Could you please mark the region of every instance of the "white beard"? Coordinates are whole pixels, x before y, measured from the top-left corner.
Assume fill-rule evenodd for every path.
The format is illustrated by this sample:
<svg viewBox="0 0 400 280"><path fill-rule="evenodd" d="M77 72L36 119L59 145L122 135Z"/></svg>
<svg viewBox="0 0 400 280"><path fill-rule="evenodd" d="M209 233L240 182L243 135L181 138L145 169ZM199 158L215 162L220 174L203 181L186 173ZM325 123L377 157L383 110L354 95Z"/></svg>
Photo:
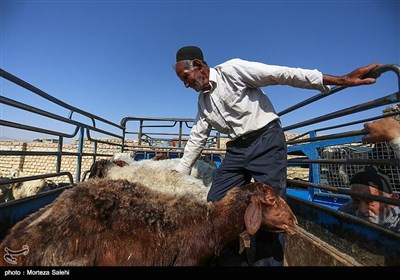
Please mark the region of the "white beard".
<svg viewBox="0 0 400 280"><path fill-rule="evenodd" d="M358 211L356 212L357 216L363 219L376 224L382 225L385 220L387 217L386 211L385 210L383 215L378 215L373 212L370 209L368 213L369 214L363 214L358 212Z"/></svg>
<svg viewBox="0 0 400 280"><path fill-rule="evenodd" d="M193 87L193 88L196 92L200 92L202 90L203 86L203 84L198 82L196 82Z"/></svg>
<svg viewBox="0 0 400 280"><path fill-rule="evenodd" d="M202 79L202 81L200 82L196 82L193 87L193 88L196 92L200 92L206 84L205 81L205 77L203 74Z"/></svg>

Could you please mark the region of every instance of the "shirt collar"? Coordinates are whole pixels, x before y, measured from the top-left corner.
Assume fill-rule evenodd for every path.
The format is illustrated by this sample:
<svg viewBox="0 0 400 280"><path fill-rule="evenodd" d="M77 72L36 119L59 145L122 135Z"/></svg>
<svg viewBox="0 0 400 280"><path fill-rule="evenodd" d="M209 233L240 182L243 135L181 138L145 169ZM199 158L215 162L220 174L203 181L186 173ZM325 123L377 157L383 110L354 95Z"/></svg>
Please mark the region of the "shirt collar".
<svg viewBox="0 0 400 280"><path fill-rule="evenodd" d="M217 79L217 72L214 68L210 68L209 77L209 81L212 82L216 83Z"/></svg>
<svg viewBox="0 0 400 280"><path fill-rule="evenodd" d="M209 82L211 89L209 90L203 91L203 93L209 93L213 91L214 90L217 78L217 71L213 68L208 68L210 69L209 76Z"/></svg>

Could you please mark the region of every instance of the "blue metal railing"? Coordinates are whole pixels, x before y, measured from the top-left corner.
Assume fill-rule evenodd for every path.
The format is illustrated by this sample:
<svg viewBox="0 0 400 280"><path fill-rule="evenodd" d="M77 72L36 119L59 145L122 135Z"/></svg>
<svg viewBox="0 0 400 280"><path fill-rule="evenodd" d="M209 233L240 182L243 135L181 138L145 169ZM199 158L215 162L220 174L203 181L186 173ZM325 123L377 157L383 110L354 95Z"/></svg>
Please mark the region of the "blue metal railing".
<svg viewBox="0 0 400 280"><path fill-rule="evenodd" d="M45 110L5 97L3 92L0 98L0 104L4 104L18 110L27 111L43 117L47 119L55 120L61 123L70 125L73 127L72 131L58 131L42 128L39 124L34 126L21 123L16 123L11 120L1 119L0 125L20 130L35 132L58 137L58 151L49 153L38 151L36 152L14 151L12 155L38 156L45 155L50 156L55 155L57 160L55 171L61 174L61 170L62 156L76 156L76 172L73 184L80 182L82 170L82 158L85 156L92 156L94 162L97 156L112 156L107 154L102 154L97 152L97 143L104 143L110 145L118 145L123 152L123 135L124 127L100 117L70 105L48 94L34 86L1 69L0 70L0 76L14 84L21 87L30 93L34 94L59 106L64 109L69 110L68 117L65 117L59 114L51 113ZM67 152L63 151L63 144L65 139L71 139L78 135L78 150L75 152ZM90 136L92 131L110 137L120 139L120 144L113 142L108 142L94 139ZM86 131L88 140L93 143L94 153L83 153L84 131ZM97 128L97 123L103 123L117 129L118 134ZM91 125L79 121L73 120L73 115L77 114L86 117L91 121ZM0 156L10 155L10 151L6 151L0 150Z"/></svg>
<svg viewBox="0 0 400 280"><path fill-rule="evenodd" d="M366 118L361 118L348 122L340 122L338 119L344 116L354 116L358 113L400 102L400 66L393 64L379 66L367 76L377 78L386 72L394 72L397 77L397 83L398 91L394 93L372 100L349 107L312 118L300 120L296 123L284 126L284 131L290 133L292 130L318 124L328 120L337 120L335 125L316 128L303 133L298 134L287 141L288 147L288 155L298 156L288 160L288 166L308 166L309 170L309 176L308 181L315 184L321 184L321 166L330 167L342 165L356 166L371 165L379 165L394 170L398 177L400 162L399 159L374 157L366 160L356 159L352 161L336 159L323 159L320 152L330 147L354 146L361 145L363 136L366 134L366 130L362 129L356 130L350 130L347 128L356 124L360 124L386 117L398 117L400 113L400 107L398 111ZM308 200L335 207L343 203L343 196L331 193L312 186L308 187ZM292 106L278 113L280 117L304 107L315 103L320 100L345 89L345 87L335 87L329 94L320 93L310 98ZM328 134L327 131L340 128L343 132ZM395 183L395 190L400 192L400 186ZM305 158L298 158L299 155L305 156ZM377 79L377 85L380 79ZM398 178L392 180L398 180Z"/></svg>

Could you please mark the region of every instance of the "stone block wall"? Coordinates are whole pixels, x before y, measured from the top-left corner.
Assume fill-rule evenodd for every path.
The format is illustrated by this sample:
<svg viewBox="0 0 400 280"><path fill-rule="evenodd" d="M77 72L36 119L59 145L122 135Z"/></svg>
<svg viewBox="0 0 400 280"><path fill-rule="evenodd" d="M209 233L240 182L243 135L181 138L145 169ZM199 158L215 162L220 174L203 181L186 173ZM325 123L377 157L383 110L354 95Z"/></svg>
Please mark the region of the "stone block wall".
<svg viewBox="0 0 400 280"><path fill-rule="evenodd" d="M19 170L23 172L24 176L40 175L50 173L56 173L57 157L52 155L38 156L25 155L13 156L6 156L2 155L0 158L0 177L9 177L13 170ZM27 142L11 140L0 140L0 150L7 151L29 151L54 152L58 151L58 143L40 142ZM61 162L61 172L70 172L75 179L77 169L77 156L73 156L63 155ZM111 155L120 152L120 147L117 146L99 143L97 149L97 153ZM81 169L81 180L85 171L90 169L93 162L93 157L89 156L84 156L82 160ZM73 144L63 144L63 152L78 152L78 144L76 140ZM83 153L94 153L94 144L89 141L84 141L83 149ZM69 182L67 175L58 177L48 178L58 183L61 182ZM118 140L109 139L106 141L119 143ZM101 157L97 156L96 160L103 158L109 158L109 156L105 157ZM132 144L133 140L126 142Z"/></svg>
<svg viewBox="0 0 400 280"><path fill-rule="evenodd" d="M50 173L56 173L57 156L37 156L23 155L21 156L0 156L0 177L9 177L12 170L19 170L23 172L24 176L40 175ZM46 142L27 142L12 140L0 140L0 150L5 151L47 151L56 152L58 149L58 143ZM77 169L77 156L69 156L63 155L61 163L61 172L70 172L75 180ZM296 167L288 167L288 178L294 178L296 177L307 180L308 178L308 169ZM97 149L97 154L103 154L112 155L120 152L120 147L118 146L99 143ZM82 160L81 175L81 181L85 171L89 170L93 162L92 156L84 156ZM78 153L78 141L71 144L63 144L63 151ZM94 143L85 139L83 147L83 153L94 153ZM69 182L67 175L58 177L48 178L56 182ZM125 144L132 145L136 145L136 140L128 139ZM116 143L121 143L116 139L101 139L104 141ZM97 156L96 160L103 158L110 158L109 156L105 157ZM225 148L225 140L220 147Z"/></svg>

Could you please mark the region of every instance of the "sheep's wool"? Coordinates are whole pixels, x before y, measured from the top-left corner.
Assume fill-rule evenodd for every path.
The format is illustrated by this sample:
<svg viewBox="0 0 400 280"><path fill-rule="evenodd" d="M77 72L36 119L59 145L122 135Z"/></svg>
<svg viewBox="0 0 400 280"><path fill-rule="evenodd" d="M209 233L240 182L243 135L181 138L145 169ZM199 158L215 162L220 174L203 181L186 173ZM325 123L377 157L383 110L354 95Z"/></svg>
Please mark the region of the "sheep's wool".
<svg viewBox="0 0 400 280"><path fill-rule="evenodd" d="M107 177L111 179L125 179L131 182L140 183L152 189L159 191L177 195L192 194L196 195L200 200L205 201L210 186L215 173L216 168L202 161L197 161L193 167L190 175L174 172L171 171L179 164L179 159L168 159L156 161L154 160L147 160L135 161L130 157L125 154L114 155L113 160L123 160L129 164L123 167L113 166L107 171Z"/></svg>

